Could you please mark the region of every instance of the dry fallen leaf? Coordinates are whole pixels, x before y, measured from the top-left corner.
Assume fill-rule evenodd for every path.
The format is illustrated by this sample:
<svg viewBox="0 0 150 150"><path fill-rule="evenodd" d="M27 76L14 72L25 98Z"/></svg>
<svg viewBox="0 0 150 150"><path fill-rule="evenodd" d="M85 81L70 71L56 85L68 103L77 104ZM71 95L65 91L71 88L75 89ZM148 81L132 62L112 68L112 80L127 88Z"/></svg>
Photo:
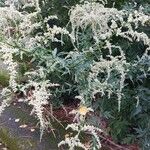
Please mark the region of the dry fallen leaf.
<svg viewBox="0 0 150 150"><path fill-rule="evenodd" d="M30 131L33 132L36 130L33 128L31 128Z"/></svg>
<svg viewBox="0 0 150 150"><path fill-rule="evenodd" d="M2 150L9 150L6 148L2 148Z"/></svg>
<svg viewBox="0 0 150 150"><path fill-rule="evenodd" d="M15 119L15 122L19 122L21 120L19 119Z"/></svg>
<svg viewBox="0 0 150 150"><path fill-rule="evenodd" d="M28 126L25 124L23 125L18 126L21 128L26 128Z"/></svg>

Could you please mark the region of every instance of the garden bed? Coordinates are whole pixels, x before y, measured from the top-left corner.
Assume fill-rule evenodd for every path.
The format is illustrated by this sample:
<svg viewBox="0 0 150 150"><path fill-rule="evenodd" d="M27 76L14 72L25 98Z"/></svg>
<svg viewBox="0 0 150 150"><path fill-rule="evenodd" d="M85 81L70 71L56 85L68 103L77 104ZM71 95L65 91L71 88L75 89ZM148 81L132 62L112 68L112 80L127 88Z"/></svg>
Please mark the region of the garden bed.
<svg viewBox="0 0 150 150"><path fill-rule="evenodd" d="M0 94L0 114L5 121L6 118L6 124L10 130L15 128L15 134L34 137L36 145L40 149L47 149L39 142L44 140L47 146L50 141L52 142L49 148L54 149L77 150L75 149L94 150L104 149L111 150L137 150L141 149L146 150L150 150L150 89L149 85L150 81L150 36L149 32L150 18L149 2L145 1L127 3L129 0L118 0L114 1L100 0L64 0L45 1L39 0L18 0L14 1L10 0L3 0L0 4L0 87L2 88ZM56 137L55 141L51 137ZM6 144L9 148L12 146ZM36 142L38 137L39 143ZM18 118L14 118L17 114ZM35 149L31 147L27 149ZM16 140L21 143L19 139Z"/></svg>

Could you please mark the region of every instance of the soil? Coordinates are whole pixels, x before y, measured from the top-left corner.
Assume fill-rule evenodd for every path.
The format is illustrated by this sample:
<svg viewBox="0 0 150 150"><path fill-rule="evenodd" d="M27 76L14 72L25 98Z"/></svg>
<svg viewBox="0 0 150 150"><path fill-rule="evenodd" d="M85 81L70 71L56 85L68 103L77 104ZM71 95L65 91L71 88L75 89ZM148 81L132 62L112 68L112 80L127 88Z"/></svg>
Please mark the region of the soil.
<svg viewBox="0 0 150 150"><path fill-rule="evenodd" d="M20 146L20 150L58 150L58 148L57 144L61 141L65 134L65 130L64 129L59 123L55 122L53 124L55 136L53 134L50 130L49 133L45 132L43 136L41 143L40 140L40 133L39 128L37 124L38 122L34 117L29 115L29 109L30 109L26 104L22 104L18 103L17 105L15 102L15 105L11 105L10 107L6 109L0 118L0 129L4 129L7 130L10 138L14 138L18 139L17 141ZM8 146L10 145L6 143L8 150L13 150ZM5 145L1 145L0 148L0 150L2 150L2 147ZM1 139L1 134L0 137ZM57 138L54 137L56 136Z"/></svg>

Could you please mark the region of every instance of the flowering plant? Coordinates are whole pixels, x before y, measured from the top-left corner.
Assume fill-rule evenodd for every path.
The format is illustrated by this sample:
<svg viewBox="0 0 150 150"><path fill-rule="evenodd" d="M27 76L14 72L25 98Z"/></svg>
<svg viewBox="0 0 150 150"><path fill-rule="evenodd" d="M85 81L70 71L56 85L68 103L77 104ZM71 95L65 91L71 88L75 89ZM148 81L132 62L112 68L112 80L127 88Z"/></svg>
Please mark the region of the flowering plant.
<svg viewBox="0 0 150 150"><path fill-rule="evenodd" d="M71 150L78 146L86 150L87 148L81 141L79 136L81 132L87 132L96 138L96 146L91 145L89 149L93 147L98 150L101 146L97 132L102 132L99 125L94 125L86 120L87 112L94 111L104 115L109 109L112 114L121 114L124 108L123 104L127 101L129 94L133 97L133 104L138 107L143 98L137 91L145 91L147 78L149 77L150 65L150 59L149 55L150 45L150 41L149 36L145 30L149 25L150 17L141 5L135 9L126 10L125 8L120 10L114 7L110 8L105 0L95 1L81 1L69 9L68 15L69 20L67 25L61 26L59 15L53 14L50 9L47 14L43 8L49 2L38 0L22 1L18 0L14 1L6 0L4 6L0 8L0 48L1 58L6 66L9 73L9 86L3 89L1 95L3 99L0 108L0 113L11 103L11 95L17 92L23 93L25 103L33 106L32 113L35 113L40 123L41 138L44 130L49 126L50 122L45 119L44 112L45 105L57 106L61 107L66 101L64 95L69 99L71 96L73 100L79 100L79 108L70 112L75 115L74 122L68 125L66 129L70 128L78 133L74 136L68 137L58 145L68 144ZM110 110L111 106L107 107L108 103L113 103L114 109ZM24 63L25 69L20 73L21 68ZM106 116L106 118L112 119L112 115ZM107 103L105 109L102 102ZM20 81L19 78L22 78L26 81ZM141 87L138 83L142 83ZM112 130L110 134L114 132ZM131 82L133 83L133 88Z"/></svg>

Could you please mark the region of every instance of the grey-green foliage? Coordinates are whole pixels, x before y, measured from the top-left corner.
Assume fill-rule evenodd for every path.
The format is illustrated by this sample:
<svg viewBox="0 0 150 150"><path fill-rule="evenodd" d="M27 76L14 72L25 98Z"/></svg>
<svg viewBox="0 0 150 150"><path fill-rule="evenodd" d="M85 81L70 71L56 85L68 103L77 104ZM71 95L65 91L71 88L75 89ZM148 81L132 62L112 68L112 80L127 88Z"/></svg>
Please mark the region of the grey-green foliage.
<svg viewBox="0 0 150 150"><path fill-rule="evenodd" d="M4 5L5 1L6 0L1 0L0 3L0 7L5 6L5 3Z"/></svg>
<svg viewBox="0 0 150 150"><path fill-rule="evenodd" d="M11 44L13 48L18 48L19 52L15 58L19 63L23 61L29 60L29 65L33 64L26 70L33 71L37 76L31 76L31 80L35 82L47 81L48 80L53 83L58 83L60 86L49 88L52 95L49 101L55 106L61 106L65 97L75 100L75 96L80 95L83 99L83 103L90 106L97 105L95 110L107 116L110 122L111 129L110 133L114 139L120 142L134 141L136 137L136 130L142 138L145 137L144 144L147 140L148 136L141 133L137 128L148 131L149 126L143 126L141 120L139 123L137 118L142 119L143 112L146 116L143 121L147 120L149 111L148 106L149 101L144 101L147 99L147 95L144 91L148 88L145 82L148 82L149 74L150 61L148 49L149 47L149 24L143 19L147 18L138 7L130 8L126 4L125 10L127 6L129 11L120 11L115 8L111 8L105 9L105 7L98 3L84 3L71 7L70 13L65 6L71 1L46 1L42 4L40 0L41 11L34 15L35 8L25 10L35 16L29 20L30 26L22 19L23 25L32 30L26 30L32 32L26 33L25 27L25 34L22 34L22 31L18 31L19 37L14 36ZM52 31L59 31L60 27L53 30L54 25L65 27L69 32L61 37L61 33L57 34L56 39L62 42L55 41L54 39L46 39L46 35L52 35L48 28L53 29ZM46 17L56 14L58 15L58 20L51 19L45 22ZM91 10L98 15L94 17L90 14ZM75 5L78 1L73 1L69 6ZM30 47L25 42L31 39L32 38L33 42L29 41ZM23 53L23 60L17 58ZM34 39L39 41L33 45ZM29 81L25 81L21 86L23 86ZM118 6L119 6L122 1L118 1ZM130 135L130 124L132 131ZM67 21L71 22L66 26ZM23 68L23 75L26 71ZM118 111L118 107L117 102L119 105L119 113ZM61 9L55 8L61 6ZM144 12L148 14L148 10ZM131 15L129 19L127 15ZM142 20L139 16L143 16ZM130 138L125 138L127 136Z"/></svg>

